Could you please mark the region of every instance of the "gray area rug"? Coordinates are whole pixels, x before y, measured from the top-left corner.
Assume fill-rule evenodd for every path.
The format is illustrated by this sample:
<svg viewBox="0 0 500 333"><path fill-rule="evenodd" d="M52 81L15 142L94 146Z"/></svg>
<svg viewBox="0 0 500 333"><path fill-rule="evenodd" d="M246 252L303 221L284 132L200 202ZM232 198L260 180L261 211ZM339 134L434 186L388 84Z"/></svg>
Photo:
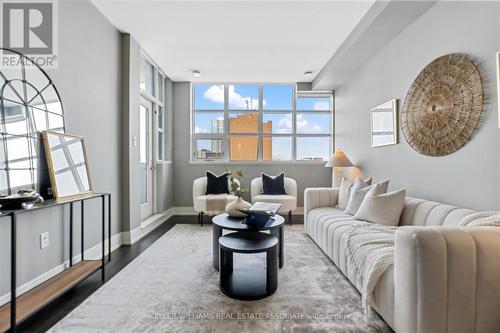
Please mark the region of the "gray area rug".
<svg viewBox="0 0 500 333"><path fill-rule="evenodd" d="M270 297L256 301L239 301L227 297L219 290L218 272L212 267L212 226L177 225L52 328L51 332L240 332L391 332L386 324L375 315L370 323L365 321L359 294L343 275L303 231L303 226L286 226L285 237L285 265L279 272L279 284L277 292ZM264 257L257 255L234 255L234 270L262 266Z"/></svg>

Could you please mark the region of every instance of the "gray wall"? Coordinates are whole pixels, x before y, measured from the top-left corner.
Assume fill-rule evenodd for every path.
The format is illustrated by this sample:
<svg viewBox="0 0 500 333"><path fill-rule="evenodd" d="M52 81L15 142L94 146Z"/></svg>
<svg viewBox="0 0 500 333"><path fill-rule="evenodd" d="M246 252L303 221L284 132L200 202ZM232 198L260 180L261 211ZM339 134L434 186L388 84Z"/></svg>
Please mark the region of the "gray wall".
<svg viewBox="0 0 500 333"><path fill-rule="evenodd" d="M174 183L175 193L174 206L179 207L193 207L192 192L192 186L193 180L204 175L207 170L219 173L223 171L225 165L217 164L190 164L190 92L190 84L185 82L179 83L175 82L173 91L174 95L174 144L173 148L174 174ZM331 186L331 168L326 168L322 165L279 165L273 164L243 165L230 165L231 168L241 168L245 175L241 184L249 189L250 181L254 178L260 176L261 172L265 172L269 174L277 174L283 171L289 177L293 178L297 181L299 194L298 201L298 207L303 206L303 190L308 187ZM245 199L249 199L248 193Z"/></svg>
<svg viewBox="0 0 500 333"><path fill-rule="evenodd" d="M371 59L336 91L336 147L344 149L353 162L360 166L364 173L378 179L391 178L391 189L405 187L409 195L476 209L500 209L499 188L500 131L497 127L497 101L495 67L495 53L500 50L500 14L499 3L438 2ZM430 157L419 154L410 147L400 132L400 144L381 148L370 148L370 132L369 109L393 98L397 98L402 106L406 92L420 71L435 58L453 52L466 53L475 61L482 75L486 99L480 127L470 142L457 152L444 157Z"/></svg>
<svg viewBox="0 0 500 333"><path fill-rule="evenodd" d="M89 1L59 1L59 68L48 73L53 80L61 95L64 107L67 132L85 136L91 165L91 173L96 191L113 193L113 207L112 234L120 231L121 212L118 207L121 190L121 158L120 154L121 140L121 83L121 38L120 34ZM68 256L68 223L69 209L54 208L23 215L18 221L19 286L62 263ZM0 219L0 296L9 291L10 275L9 266L10 228L7 219ZM100 242L100 204L97 200L86 204L86 249ZM50 231L50 246L42 250L39 247L39 233ZM78 228L75 230L75 256L80 246ZM80 221L76 217L75 226L79 226Z"/></svg>
<svg viewBox="0 0 500 333"><path fill-rule="evenodd" d="M159 213L164 212L170 208L174 207L173 186L174 180L173 167L173 163L159 163L156 170L157 172L157 182L158 186L157 191L158 194L157 199L157 207Z"/></svg>
<svg viewBox="0 0 500 333"><path fill-rule="evenodd" d="M162 163L157 164L158 197L157 199L158 203L158 211L163 212L174 206L174 166L171 161L172 157L173 137L173 82L169 79L167 79L166 86L166 103L165 107L166 113L166 127L167 133L166 138L166 158L169 162Z"/></svg>
<svg viewBox="0 0 500 333"><path fill-rule="evenodd" d="M140 226L140 193L141 187L139 162L139 144L133 146L133 136L139 140L140 135L139 120L139 107L141 98L140 89L140 77L141 45L129 34L122 34L122 69L124 76L122 82L123 104L122 122L123 126L122 138L123 164L123 172L122 177L124 189L123 194L123 203L122 207L123 217L122 225L123 231L130 231ZM162 213L173 206L173 163L160 162L156 165L157 179L157 213ZM172 134L173 84L171 80L167 78L165 89L166 93L166 103L165 107L167 130L165 141L169 157L172 147Z"/></svg>
<svg viewBox="0 0 500 333"><path fill-rule="evenodd" d="M122 39L122 70L124 74L124 78L122 82L123 104L122 122L123 126L122 139L123 163L123 171L122 178L124 186L122 211L124 219L122 225L124 231L128 231L132 230L140 225L140 189L139 150L139 144L133 145L133 137L139 138L139 113L138 113L140 102L140 72L141 50L140 46L130 34L123 34Z"/></svg>

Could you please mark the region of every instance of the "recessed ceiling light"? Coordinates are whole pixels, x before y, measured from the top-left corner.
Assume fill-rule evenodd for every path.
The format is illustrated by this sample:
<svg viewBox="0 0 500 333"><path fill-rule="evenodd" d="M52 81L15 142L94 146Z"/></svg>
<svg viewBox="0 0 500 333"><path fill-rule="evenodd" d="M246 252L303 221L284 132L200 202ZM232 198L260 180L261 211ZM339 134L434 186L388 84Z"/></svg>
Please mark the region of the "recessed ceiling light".
<svg viewBox="0 0 500 333"><path fill-rule="evenodd" d="M308 71L304 72L304 75L307 76L312 76L313 74L313 72L311 71Z"/></svg>
<svg viewBox="0 0 500 333"><path fill-rule="evenodd" d="M200 71L196 70L193 70L192 73L193 76L196 77L200 77L201 75Z"/></svg>

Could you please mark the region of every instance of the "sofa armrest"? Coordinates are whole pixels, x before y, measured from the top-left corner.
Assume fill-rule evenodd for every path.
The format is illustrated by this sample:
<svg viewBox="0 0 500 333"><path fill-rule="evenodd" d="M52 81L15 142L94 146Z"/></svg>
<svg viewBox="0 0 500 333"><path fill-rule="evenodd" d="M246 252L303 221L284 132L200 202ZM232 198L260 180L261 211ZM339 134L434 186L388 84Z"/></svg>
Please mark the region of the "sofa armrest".
<svg viewBox="0 0 500 333"><path fill-rule="evenodd" d="M304 225L308 224L307 223L307 218L309 211L315 208L324 207L332 207L336 205L338 201L339 192L339 188L307 188L304 192Z"/></svg>
<svg viewBox="0 0 500 333"><path fill-rule="evenodd" d="M498 287L500 279L500 228L490 227L472 227L468 228L450 227L425 227L407 226L397 231L395 240L394 283L395 284L394 327L397 332L430 332L500 332L500 317L497 312L500 307L500 288Z"/></svg>

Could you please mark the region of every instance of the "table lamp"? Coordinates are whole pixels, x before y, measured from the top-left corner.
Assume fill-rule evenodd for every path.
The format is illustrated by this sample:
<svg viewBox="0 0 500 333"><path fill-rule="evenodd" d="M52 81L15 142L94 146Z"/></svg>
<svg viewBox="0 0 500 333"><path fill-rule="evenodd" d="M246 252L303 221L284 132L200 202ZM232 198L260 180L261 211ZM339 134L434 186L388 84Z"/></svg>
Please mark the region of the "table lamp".
<svg viewBox="0 0 500 333"><path fill-rule="evenodd" d="M332 171L332 187L340 187L340 182L342 178L341 168L354 166L352 163L342 150L338 149L335 153L334 152L325 167L329 167L333 168Z"/></svg>

